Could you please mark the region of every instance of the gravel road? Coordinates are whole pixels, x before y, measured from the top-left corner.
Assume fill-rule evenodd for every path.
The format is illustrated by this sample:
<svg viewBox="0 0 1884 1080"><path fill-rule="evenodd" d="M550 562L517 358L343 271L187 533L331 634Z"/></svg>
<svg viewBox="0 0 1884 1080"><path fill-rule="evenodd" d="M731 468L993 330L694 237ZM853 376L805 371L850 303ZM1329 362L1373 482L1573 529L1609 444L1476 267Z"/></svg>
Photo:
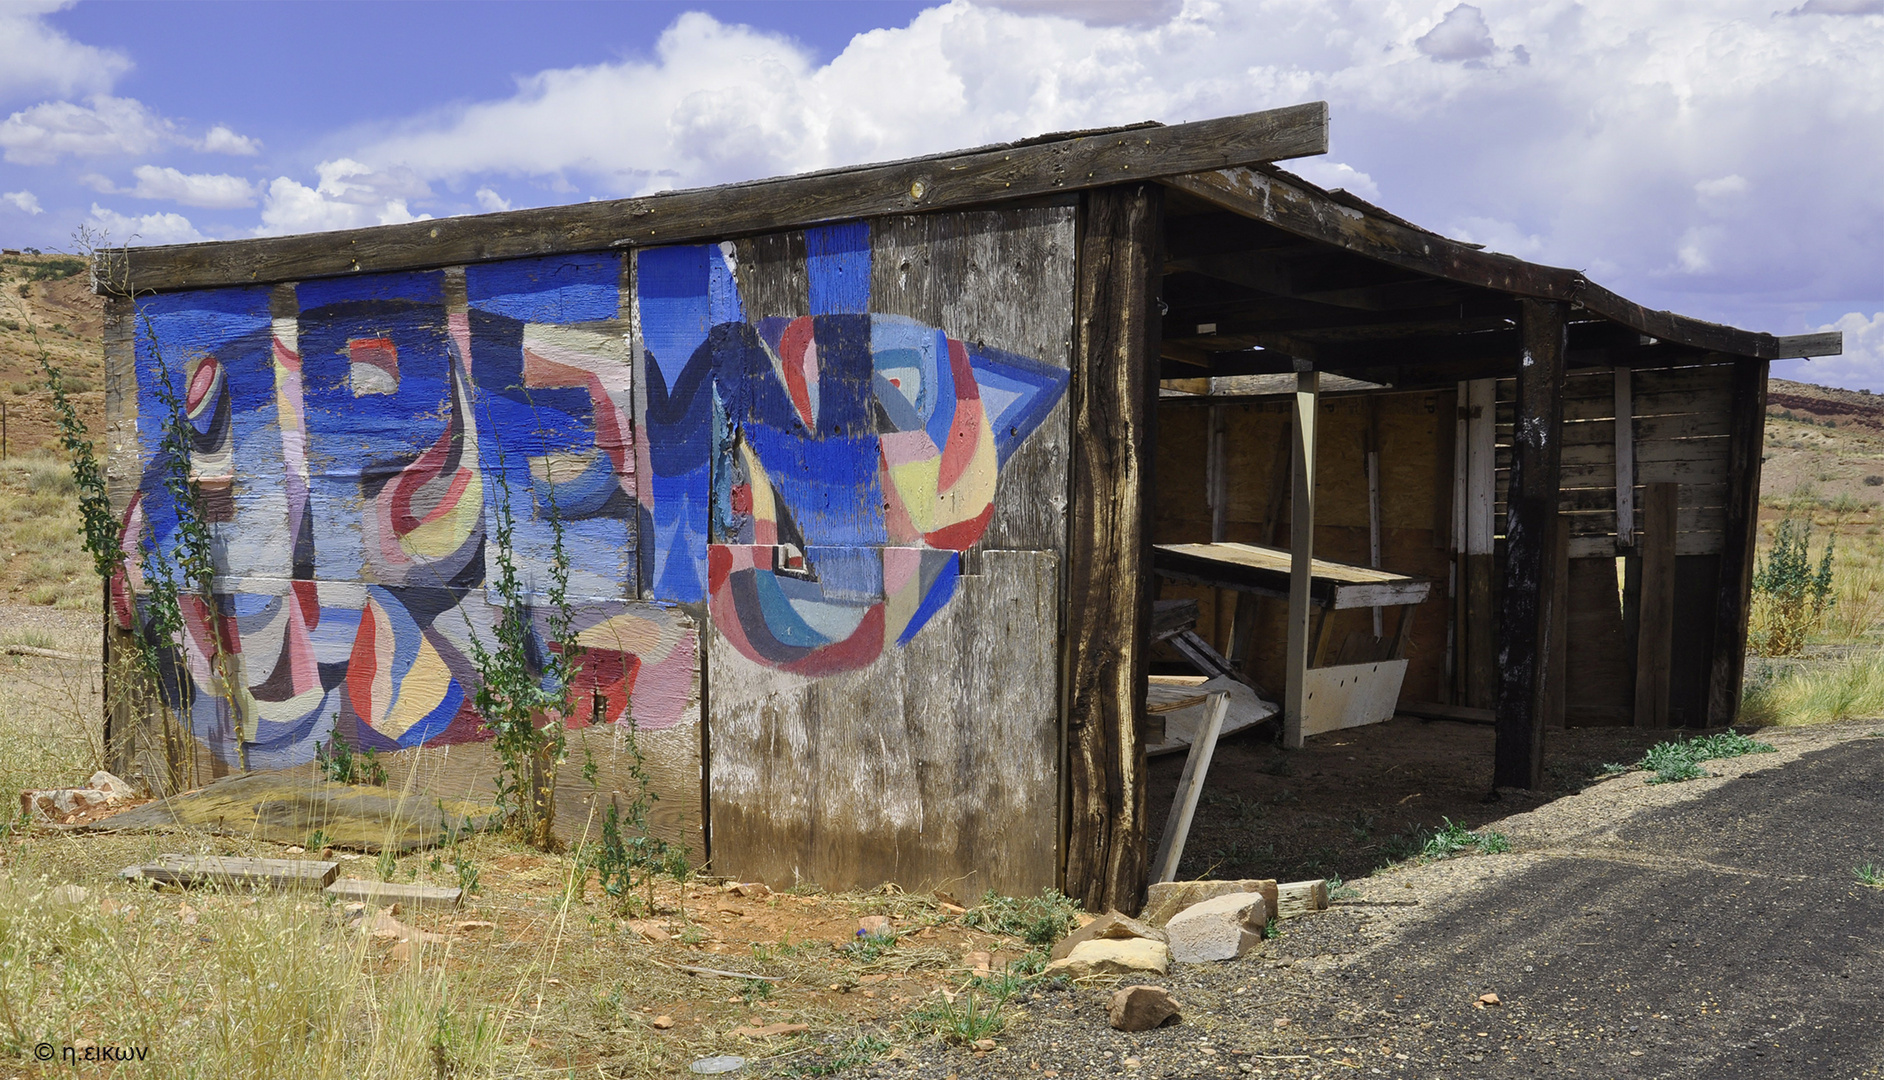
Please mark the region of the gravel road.
<svg viewBox="0 0 1884 1080"><path fill-rule="evenodd" d="M1285 925L1285 934L1242 961L1174 968L1164 984L1185 1008L1181 1024L1140 1035L1114 1032L1105 1023L1105 984L1049 991L1017 1005L995 1051L979 1054L929 1041L858 1071L858 1075L933 1078L1315 1076L1477 1077L1884 1078L1884 889L1861 886L1852 868L1867 861L1884 867L1884 742L1878 721L1763 733L1781 752L1707 763L1712 779L1652 786L1637 772L1509 817L1492 826L1512 835L1513 852L1396 868L1359 882L1360 898ZM1500 1004L1474 1007L1489 992Z"/></svg>

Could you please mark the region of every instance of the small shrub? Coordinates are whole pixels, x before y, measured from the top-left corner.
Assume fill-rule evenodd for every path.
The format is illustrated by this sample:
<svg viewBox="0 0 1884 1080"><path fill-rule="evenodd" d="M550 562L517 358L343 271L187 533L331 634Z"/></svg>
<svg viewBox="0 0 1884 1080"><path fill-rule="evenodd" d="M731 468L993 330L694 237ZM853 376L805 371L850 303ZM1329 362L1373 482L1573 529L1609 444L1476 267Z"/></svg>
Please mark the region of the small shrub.
<svg viewBox="0 0 1884 1080"><path fill-rule="evenodd" d="M1884 870L1872 863L1868 862L1853 868L1853 873L1857 880L1865 886L1876 888L1884 888Z"/></svg>
<svg viewBox="0 0 1884 1080"><path fill-rule="evenodd" d="M950 1000L945 997L922 1007L911 1014L909 1024L919 1034L935 1034L949 1042L964 1045L971 1044L999 1033L1005 1025L1001 1002L978 999L971 989Z"/></svg>
<svg viewBox="0 0 1884 1080"><path fill-rule="evenodd" d="M1874 474L1863 477L1863 483L1867 486L1873 487L1884 486L1884 475L1879 475Z"/></svg>
<svg viewBox="0 0 1884 1080"><path fill-rule="evenodd" d="M1791 518L1779 522L1768 558L1756 568L1751 581L1757 627L1750 635L1750 649L1762 656L1788 656L1800 653L1809 632L1814 628L1833 599L1832 586L1834 540L1829 537L1815 571L1809 553L1811 524Z"/></svg>
<svg viewBox="0 0 1884 1080"><path fill-rule="evenodd" d="M1428 833L1424 845L1418 854L1427 859L1445 859L1472 847L1482 854L1492 854L1510 851L1509 837L1491 830L1473 831L1465 829L1463 825L1451 822L1449 818L1442 818L1443 826L1438 830Z"/></svg>
<svg viewBox="0 0 1884 1080"><path fill-rule="evenodd" d="M1054 889L1048 888L1038 898L1020 899L1002 896L991 890L985 894L980 904L961 916L961 922L966 926L1005 935L1019 937L1033 945L1042 946L1052 944L1071 930L1078 907L1077 903Z"/></svg>
<svg viewBox="0 0 1884 1080"><path fill-rule="evenodd" d="M1650 748L1635 768L1655 773L1648 782L1652 784L1680 782L1709 776L1700 766L1702 762L1736 757L1748 754L1774 752L1777 748L1730 730L1717 735L1693 739L1660 742Z"/></svg>
<svg viewBox="0 0 1884 1080"><path fill-rule="evenodd" d="M357 755L347 742L331 736L326 746L316 745L317 768L327 780L345 784L367 784L383 786L387 780L387 774L383 764L378 759L376 750L369 748Z"/></svg>

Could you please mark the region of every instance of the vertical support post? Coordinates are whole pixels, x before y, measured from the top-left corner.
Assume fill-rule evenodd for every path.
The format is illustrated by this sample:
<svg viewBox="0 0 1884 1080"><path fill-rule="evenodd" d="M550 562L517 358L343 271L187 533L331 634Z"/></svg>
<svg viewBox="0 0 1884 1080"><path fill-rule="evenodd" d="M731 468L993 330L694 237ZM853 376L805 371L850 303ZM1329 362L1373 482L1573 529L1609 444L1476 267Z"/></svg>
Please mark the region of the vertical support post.
<svg viewBox="0 0 1884 1080"><path fill-rule="evenodd" d="M1463 592L1461 600L1465 705L1488 709L1495 704L1497 689L1497 666L1495 588L1496 379L1480 379L1467 384L1466 452L1464 526L1464 555L1461 563Z"/></svg>
<svg viewBox="0 0 1884 1080"><path fill-rule="evenodd" d="M1159 325L1156 310L1162 263L1162 189L1154 183L1095 189L1082 196L1077 256L1073 365L1070 391L1071 453L1063 667L1067 705L1065 892L1090 910L1138 911L1142 905L1148 868L1144 749L1139 733L1144 708L1150 611L1149 494Z"/></svg>
<svg viewBox="0 0 1884 1080"><path fill-rule="evenodd" d="M1634 725L1639 728L1661 729L1669 726L1678 513L1678 484L1656 483L1645 486L1643 533L1638 542L1641 552L1640 593L1637 608L1637 638Z"/></svg>
<svg viewBox="0 0 1884 1080"><path fill-rule="evenodd" d="M1560 729L1566 727L1567 677L1567 627L1569 572L1568 563L1570 532L1568 517L1559 512L1555 523L1551 559L1555 568L1553 592L1549 609L1551 649L1546 656L1545 679L1546 690L1543 726L1548 729Z"/></svg>
<svg viewBox="0 0 1884 1080"><path fill-rule="evenodd" d="M1562 406L1567 336L1567 304L1526 298L1520 301L1522 348L1517 379L1517 405L1507 509L1505 586L1502 599L1493 787L1537 788L1542 778L1543 725L1547 714L1547 661L1554 648L1555 536L1559 514Z"/></svg>
<svg viewBox="0 0 1884 1080"><path fill-rule="evenodd" d="M1365 462L1368 491L1369 543L1369 566L1377 570L1381 565L1381 499L1379 465L1378 398L1368 397L1368 421L1365 436ZM1372 633L1377 645L1384 636L1382 607L1375 605L1372 609Z"/></svg>
<svg viewBox="0 0 1884 1080"><path fill-rule="evenodd" d="M1614 371L1614 430L1616 545L1619 555L1635 546L1635 489L1632 369L1618 366Z"/></svg>
<svg viewBox="0 0 1884 1080"><path fill-rule="evenodd" d="M1735 362L1729 440L1728 487L1715 616L1714 650L1710 667L1707 718L1708 727L1731 725L1735 722L1741 697L1760 490L1768 361L1741 359Z"/></svg>
<svg viewBox="0 0 1884 1080"><path fill-rule="evenodd" d="M1291 481L1291 570L1286 644L1283 746L1291 750L1303 747L1303 715L1305 676L1308 664L1314 522L1315 454L1320 374L1304 361L1298 360L1292 424Z"/></svg>
<svg viewBox="0 0 1884 1080"><path fill-rule="evenodd" d="M1209 427L1206 468L1206 490L1211 513L1210 541L1214 543L1226 540L1227 508L1226 436L1224 406L1212 404L1209 408ZM1226 608L1234 604L1240 614L1243 605L1241 597L1229 590L1215 589L1212 593L1212 643L1223 648L1224 654L1234 660L1237 656L1234 645L1227 637Z"/></svg>

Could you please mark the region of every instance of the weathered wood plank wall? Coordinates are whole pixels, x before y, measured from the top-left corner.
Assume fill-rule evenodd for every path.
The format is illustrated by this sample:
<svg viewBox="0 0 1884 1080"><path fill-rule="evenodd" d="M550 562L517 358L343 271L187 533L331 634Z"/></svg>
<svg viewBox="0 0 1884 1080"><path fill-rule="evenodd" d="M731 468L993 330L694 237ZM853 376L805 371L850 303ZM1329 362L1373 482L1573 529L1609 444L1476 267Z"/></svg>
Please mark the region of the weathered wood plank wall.
<svg viewBox="0 0 1884 1080"><path fill-rule="evenodd" d="M970 896L989 889L1026 896L1058 882L1060 699L1057 679L1060 564L1066 541L1067 404L1061 399L1030 430L995 433L1012 452L1000 466L985 532L961 550L954 593L910 641L885 646L862 667L805 674L755 660L734 634L753 630L751 615L715 607L707 659L710 811L716 871L775 884L864 889L891 880L911 889L944 886ZM1071 345L1076 207L1069 200L1025 209L876 219L861 227L868 249L855 254L856 298L874 317L898 316L941 330L973 347L1000 350L1066 371ZM830 267L807 273L821 241L793 232L733 243L734 271L747 320L831 309L821 291ZM885 516L865 489L833 490L825 514L845 535L814 536L815 522L798 520L807 544L834 544L889 565L896 551L866 540L862 524ZM765 461L779 488L816 479L819 462L809 457ZM765 419L734 392L729 420L764 453ZM842 361L835 353L820 353L823 407L829 409ZM835 584L831 552L806 548L827 584ZM980 390L991 412L1007 389L984 376ZM716 521L713 550L741 550ZM994 485L996 462L971 463Z"/></svg>

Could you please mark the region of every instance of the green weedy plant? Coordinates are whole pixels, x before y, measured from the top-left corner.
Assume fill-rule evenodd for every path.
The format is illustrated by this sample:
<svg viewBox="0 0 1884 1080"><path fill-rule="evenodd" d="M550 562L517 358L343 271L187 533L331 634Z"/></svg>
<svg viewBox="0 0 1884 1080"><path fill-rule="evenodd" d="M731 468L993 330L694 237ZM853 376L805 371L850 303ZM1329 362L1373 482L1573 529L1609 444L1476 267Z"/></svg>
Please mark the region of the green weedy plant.
<svg viewBox="0 0 1884 1080"><path fill-rule="evenodd" d="M1679 782L1706 777L1708 773L1700 767L1702 762L1743 756L1748 754L1777 752L1775 747L1729 729L1716 735L1684 740L1666 741L1653 745L1633 768L1655 773L1647 782L1651 784Z"/></svg>
<svg viewBox="0 0 1884 1080"><path fill-rule="evenodd" d="M382 786L387 782L387 771L372 747L356 754L350 745L336 736L331 736L326 745L316 744L316 762L319 772L328 780L345 784L368 784Z"/></svg>
<svg viewBox="0 0 1884 1080"><path fill-rule="evenodd" d="M1777 525L1771 551L1752 576L1752 590L1756 607L1756 628L1750 636L1750 645L1757 654L1770 657L1797 655L1803 649L1807 636L1834 601L1832 587L1835 535L1829 536L1815 570L1809 553L1811 523L1788 518Z"/></svg>
<svg viewBox="0 0 1884 1080"><path fill-rule="evenodd" d="M495 584L501 603L492 647L470 634L473 665L479 670L480 684L474 699L477 711L494 736L493 745L498 756L497 801L513 828L525 841L544 851L554 848L554 796L557 771L566 756L565 722L572 711L569 698L579 649L573 630L573 614L567 595L570 566L563 525L554 501L553 478L546 483L546 502L553 539L549 594L551 647L533 663L528 599L514 558L514 519L502 448L498 449L498 467L491 477L495 496L494 535L498 574Z"/></svg>
<svg viewBox="0 0 1884 1080"><path fill-rule="evenodd" d="M962 925L1021 938L1031 945L1042 946L1050 945L1072 929L1075 913L1079 910L1077 902L1049 887L1037 898L1015 898L1003 896L991 890L984 894L981 902L960 917Z"/></svg>
<svg viewBox="0 0 1884 1080"><path fill-rule="evenodd" d="M943 997L914 1011L909 1018L911 1028L921 1034L936 1034L952 1044L971 1044L999 1033L1006 1025L1000 1000L977 999L973 990L967 990L951 999Z"/></svg>
<svg viewBox="0 0 1884 1080"><path fill-rule="evenodd" d="M1884 869L1880 869L1877 865L1868 862L1854 867L1853 874L1860 884L1875 888L1884 888Z"/></svg>
<svg viewBox="0 0 1884 1080"><path fill-rule="evenodd" d="M138 705L154 701L161 713L167 788L174 789L192 779L194 759L188 752L185 734L189 728L181 699L172 705L162 692L164 658L169 645L177 641L183 625L175 576L163 554L147 541L141 544L141 565L148 581L155 584L147 618L137 637L136 673L114 667L107 680L120 692L133 694ZM87 428L70 396L70 379L54 362L30 318L26 323L35 346L38 363L53 406L54 422L61 446L67 454L78 497L83 543L102 586L106 588L126 563L119 523L112 510L103 468ZM181 484L188 489L187 457L183 458Z"/></svg>

